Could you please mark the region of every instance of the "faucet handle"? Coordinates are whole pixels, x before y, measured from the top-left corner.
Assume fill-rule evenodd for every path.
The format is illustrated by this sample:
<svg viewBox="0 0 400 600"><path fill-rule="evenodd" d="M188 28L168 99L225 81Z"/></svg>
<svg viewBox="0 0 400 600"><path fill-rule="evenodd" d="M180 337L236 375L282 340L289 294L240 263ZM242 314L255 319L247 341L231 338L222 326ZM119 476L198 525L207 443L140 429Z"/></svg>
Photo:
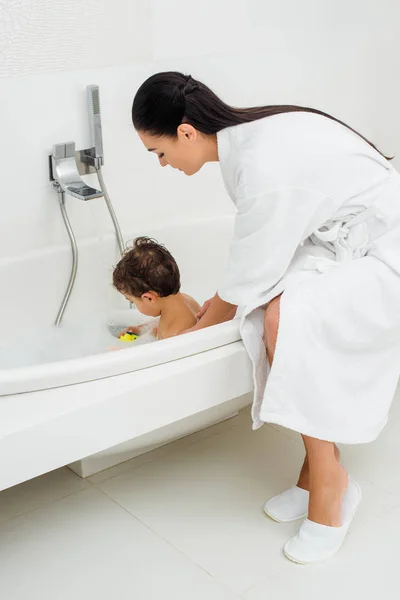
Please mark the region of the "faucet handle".
<svg viewBox="0 0 400 600"><path fill-rule="evenodd" d="M53 147L52 157L56 160L66 159L66 148L68 144L69 147L72 143L74 146L74 142L71 142L67 144L56 144Z"/></svg>
<svg viewBox="0 0 400 600"><path fill-rule="evenodd" d="M68 158L75 158L75 142L68 142L63 145L65 146L65 157ZM55 145L55 147L59 146L60 145ZM62 146L63 144L59 144Z"/></svg>

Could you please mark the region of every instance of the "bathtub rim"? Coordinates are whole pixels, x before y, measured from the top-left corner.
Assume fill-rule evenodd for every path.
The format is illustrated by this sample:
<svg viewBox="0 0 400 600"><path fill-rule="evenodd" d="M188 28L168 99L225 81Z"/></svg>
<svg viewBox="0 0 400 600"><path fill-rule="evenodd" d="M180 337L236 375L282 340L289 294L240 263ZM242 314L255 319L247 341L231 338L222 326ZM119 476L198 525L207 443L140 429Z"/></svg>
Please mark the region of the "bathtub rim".
<svg viewBox="0 0 400 600"><path fill-rule="evenodd" d="M240 318L231 321L190 333L138 347L133 347L116 352L106 352L79 358L57 361L24 367L0 370L0 397L73 385L106 378L142 370L221 347L241 340L239 328Z"/></svg>

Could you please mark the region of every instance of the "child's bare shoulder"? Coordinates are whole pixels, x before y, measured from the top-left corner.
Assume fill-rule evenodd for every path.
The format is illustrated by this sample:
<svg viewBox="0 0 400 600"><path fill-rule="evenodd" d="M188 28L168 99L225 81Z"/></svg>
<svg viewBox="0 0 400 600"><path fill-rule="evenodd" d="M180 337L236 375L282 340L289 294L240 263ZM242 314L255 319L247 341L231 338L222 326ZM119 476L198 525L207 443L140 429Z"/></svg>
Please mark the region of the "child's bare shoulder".
<svg viewBox="0 0 400 600"><path fill-rule="evenodd" d="M185 302L189 309L195 314L197 314L200 310L200 306L196 300L190 296L186 294L182 294L185 300Z"/></svg>

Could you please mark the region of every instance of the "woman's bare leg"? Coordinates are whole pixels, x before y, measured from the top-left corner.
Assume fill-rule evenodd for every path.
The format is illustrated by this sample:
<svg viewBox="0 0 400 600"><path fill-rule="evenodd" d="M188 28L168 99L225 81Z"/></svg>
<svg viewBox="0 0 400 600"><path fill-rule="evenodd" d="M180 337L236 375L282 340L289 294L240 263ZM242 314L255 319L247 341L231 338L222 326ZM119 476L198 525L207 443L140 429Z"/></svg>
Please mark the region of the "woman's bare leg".
<svg viewBox="0 0 400 600"><path fill-rule="evenodd" d="M310 491L309 518L314 521L326 525L341 526L340 516L342 499L347 487L347 474L339 462L340 454L335 444L306 436L302 436L306 451L306 456L299 477L297 485L301 488ZM280 307L280 295L269 303L266 309L264 325L264 338L269 362L272 366L278 336Z"/></svg>
<svg viewBox="0 0 400 600"><path fill-rule="evenodd" d="M342 525L341 516L341 510L343 497L348 487L348 475L335 456L335 448L333 443L313 438L307 436L303 436L307 452L309 463L309 474L310 494L308 516L309 520L325 525L337 527Z"/></svg>
<svg viewBox="0 0 400 600"><path fill-rule="evenodd" d="M266 309L264 320L264 341L266 348L269 364L272 365L274 355L276 346L279 326L280 304L281 295L280 295L269 302Z"/></svg>
<svg viewBox="0 0 400 600"><path fill-rule="evenodd" d="M306 453L305 457L300 473L298 480L296 485L301 488L310 492L309 461L307 447L304 441L304 436L302 436L305 447ZM340 462L340 451L334 443L334 453L337 461Z"/></svg>

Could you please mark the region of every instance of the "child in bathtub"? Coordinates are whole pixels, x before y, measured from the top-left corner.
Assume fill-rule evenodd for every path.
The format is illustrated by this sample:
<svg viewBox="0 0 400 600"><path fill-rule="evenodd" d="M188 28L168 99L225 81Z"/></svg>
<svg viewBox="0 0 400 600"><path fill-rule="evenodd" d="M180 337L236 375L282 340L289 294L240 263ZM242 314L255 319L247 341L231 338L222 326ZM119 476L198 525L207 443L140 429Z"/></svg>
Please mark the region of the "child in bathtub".
<svg viewBox="0 0 400 600"><path fill-rule="evenodd" d="M126 251L114 270L113 277L113 285L129 301L135 304L137 309L143 314L153 318L139 327L129 327L119 334L123 335L126 331L140 336L151 333L156 340L164 339L178 335L196 324L200 306L193 298L180 292L180 273L177 263L167 249L154 240L147 237L139 237L134 240L132 248Z"/></svg>

